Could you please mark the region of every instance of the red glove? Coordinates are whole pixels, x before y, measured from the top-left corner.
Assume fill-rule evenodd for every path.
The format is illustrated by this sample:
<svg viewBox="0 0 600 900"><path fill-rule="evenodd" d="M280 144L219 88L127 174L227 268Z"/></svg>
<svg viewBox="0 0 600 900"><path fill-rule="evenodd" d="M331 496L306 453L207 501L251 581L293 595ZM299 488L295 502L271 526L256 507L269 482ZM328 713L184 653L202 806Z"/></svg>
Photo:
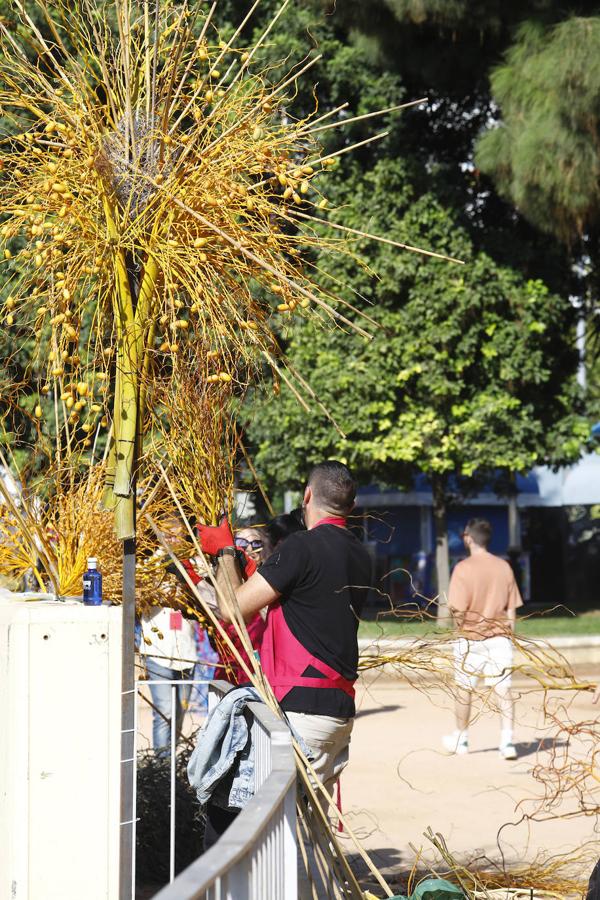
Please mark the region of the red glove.
<svg viewBox="0 0 600 900"><path fill-rule="evenodd" d="M237 547L238 557L240 560L245 578L247 581L256 571L258 567L256 561L251 558L245 551Z"/></svg>
<svg viewBox="0 0 600 900"><path fill-rule="evenodd" d="M224 516L221 522L218 526L209 526L201 524L197 524L197 529L200 545L204 553L214 556L224 547L234 547L234 539L226 516Z"/></svg>
<svg viewBox="0 0 600 900"><path fill-rule="evenodd" d="M199 575L194 566L192 560L188 559L180 560L180 561L188 576L194 585L199 584L203 579L203 577Z"/></svg>

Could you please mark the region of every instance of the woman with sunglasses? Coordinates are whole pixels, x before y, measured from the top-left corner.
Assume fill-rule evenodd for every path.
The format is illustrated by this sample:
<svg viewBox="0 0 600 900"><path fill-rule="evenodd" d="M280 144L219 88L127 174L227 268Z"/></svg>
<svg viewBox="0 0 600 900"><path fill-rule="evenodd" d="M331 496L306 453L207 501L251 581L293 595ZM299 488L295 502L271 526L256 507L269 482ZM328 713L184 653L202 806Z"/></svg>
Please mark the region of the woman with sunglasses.
<svg viewBox="0 0 600 900"><path fill-rule="evenodd" d="M263 563L272 551L271 545L266 530L253 527L243 527L236 531L234 537L235 546L246 558L254 563L253 569ZM220 677L233 684L238 685L248 682L248 676L233 654L219 641L216 648L221 662ZM265 627L265 616L258 612L247 625L248 635L254 650L260 650ZM224 627L230 639L250 669L251 667L246 651L240 640L236 629L233 625L224 623Z"/></svg>
<svg viewBox="0 0 600 900"><path fill-rule="evenodd" d="M258 565L265 561L270 554L272 549L266 529L261 529L254 527L246 527L238 529L235 533L234 538L235 546L243 552Z"/></svg>

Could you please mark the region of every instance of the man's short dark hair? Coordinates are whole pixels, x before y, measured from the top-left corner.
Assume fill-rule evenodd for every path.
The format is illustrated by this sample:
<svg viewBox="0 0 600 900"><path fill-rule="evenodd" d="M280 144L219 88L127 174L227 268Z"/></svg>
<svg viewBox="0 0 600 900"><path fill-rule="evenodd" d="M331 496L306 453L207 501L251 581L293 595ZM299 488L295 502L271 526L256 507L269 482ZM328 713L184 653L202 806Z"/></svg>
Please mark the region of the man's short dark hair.
<svg viewBox="0 0 600 900"><path fill-rule="evenodd" d="M463 532L472 538L474 542L480 546L487 548L491 540L492 534L492 526L488 520L481 518L472 518L467 523Z"/></svg>
<svg viewBox="0 0 600 900"><path fill-rule="evenodd" d="M356 494L357 484L348 467L344 464L334 460L328 460L315 466L310 473L307 484L311 487L317 505L328 511L342 515L346 515L352 510Z"/></svg>

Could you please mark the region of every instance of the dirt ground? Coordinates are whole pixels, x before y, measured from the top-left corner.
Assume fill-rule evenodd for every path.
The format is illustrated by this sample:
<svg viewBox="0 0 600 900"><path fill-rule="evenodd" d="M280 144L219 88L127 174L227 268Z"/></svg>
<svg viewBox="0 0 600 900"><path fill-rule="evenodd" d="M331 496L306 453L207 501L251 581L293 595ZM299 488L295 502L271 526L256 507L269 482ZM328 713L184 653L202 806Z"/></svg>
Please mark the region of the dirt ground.
<svg viewBox="0 0 600 900"><path fill-rule="evenodd" d="M450 850L460 862L485 857L498 866L513 866L545 856L580 850L585 845L591 859L600 855L597 817L577 815L567 819L554 817L577 811L577 798L573 791L554 807L551 818L540 809L545 790L535 776L540 767L547 767L553 759L562 765L567 751L570 759L589 756L590 746L575 738L567 742L543 713L543 692L530 690L525 683L515 683L516 705L515 743L520 757L512 763L501 759L498 753L499 717L489 709L480 710L469 734L470 754L450 757L441 747L441 737L454 729L451 698L437 685L425 685L418 690L400 679L380 676L362 676L357 693L357 717L352 739L350 764L342 779L342 803L349 822L382 871L390 874L394 883L399 873L406 873L415 862L415 847L423 850L426 859L436 859L430 843L422 835L429 827L443 835ZM600 717L600 710L592 705L590 693L551 693L545 705L563 721L591 720ZM590 669L577 672L583 678L595 679ZM344 843L352 853L351 841L345 836Z"/></svg>

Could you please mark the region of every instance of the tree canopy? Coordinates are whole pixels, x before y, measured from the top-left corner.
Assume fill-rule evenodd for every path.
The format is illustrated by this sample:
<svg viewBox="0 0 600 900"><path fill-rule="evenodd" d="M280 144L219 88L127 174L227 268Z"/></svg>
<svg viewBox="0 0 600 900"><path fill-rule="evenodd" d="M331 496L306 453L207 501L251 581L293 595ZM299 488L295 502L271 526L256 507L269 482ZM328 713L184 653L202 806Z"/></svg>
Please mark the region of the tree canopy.
<svg viewBox="0 0 600 900"><path fill-rule="evenodd" d="M482 121L466 111L475 98L469 94L454 111L453 128L466 133L471 145L450 142L446 151L425 107L396 116L387 138L351 159L342 157L331 218L353 228L367 230L464 259L465 267L415 256L383 245L357 244L357 250L369 258L371 272L348 260L333 273L347 287L348 300L375 319L374 340L367 345L343 332L282 333L282 343L348 438L342 439L318 408L306 413L291 394L266 403L259 416L254 416L250 433L259 445L258 461L263 474L274 486L302 480L307 464L327 453L343 454L365 472L391 483L417 469L439 475L452 471L468 476L481 469L523 470L541 460L558 463L576 459L587 429L573 376L578 360L570 338L574 315L566 294L566 278L552 270L553 254L514 211L486 217L479 208L478 191L464 165ZM427 93L427 79L439 86L427 68L456 27L474 45L474 31L496 42L495 59L526 12L544 20L558 14L551 1L527 5L486 3L472 21L466 3L435 3L415 3L370 1L338 12L319 2L293 11L292 25L270 53L284 55L286 45L310 38L327 59L317 72L323 112L349 98L348 115ZM429 29L421 77L402 53L388 54L389 47L404 48L408 30ZM446 108L461 92L460 80L450 59L446 60ZM358 140L369 134L371 122L362 122L352 137ZM478 91L485 96L484 70L477 70ZM281 434L287 449L283 456L277 434Z"/></svg>
<svg viewBox="0 0 600 900"><path fill-rule="evenodd" d="M508 51L505 62L494 70L491 77L492 95L500 107L501 118L497 125L483 134L477 149L477 164L492 176L499 190L507 197L540 229L556 235L569 244L600 224L600 56L600 18L573 17L548 30L539 24L527 23L520 27L515 42Z"/></svg>
<svg viewBox="0 0 600 900"><path fill-rule="evenodd" d="M333 274L351 284L376 324L372 342L340 330L292 330L287 350L295 368L306 374L322 405L307 413L289 391L267 400L253 416L249 432L257 446L257 466L273 487L300 486L307 466L327 456L342 456L365 477L397 485L417 470L444 480L450 472L467 478L487 470L525 471L542 460L561 464L575 460L588 431L576 385L563 374L573 369L575 354L564 336L570 328L571 307L538 280L525 279L474 248L467 233L431 193L418 194L410 180L410 168L401 160L381 161L369 172L355 170L340 179L338 201L343 209L343 223L355 228L366 217L376 231L400 240L408 235L419 244L426 240L437 249L466 260L466 266L422 258L380 245L370 256L377 280L367 271L337 267ZM332 426L322 407L329 411L344 436Z"/></svg>

